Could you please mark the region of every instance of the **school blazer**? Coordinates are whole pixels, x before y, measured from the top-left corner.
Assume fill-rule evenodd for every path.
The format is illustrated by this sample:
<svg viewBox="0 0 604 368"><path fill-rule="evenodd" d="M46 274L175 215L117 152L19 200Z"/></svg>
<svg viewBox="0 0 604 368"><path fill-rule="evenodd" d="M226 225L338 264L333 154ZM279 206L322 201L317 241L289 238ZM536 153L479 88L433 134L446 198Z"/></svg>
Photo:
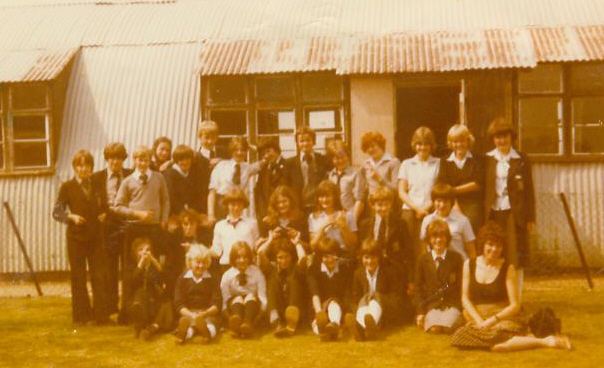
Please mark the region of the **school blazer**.
<svg viewBox="0 0 604 368"><path fill-rule="evenodd" d="M407 279L411 279L413 272L412 264L413 256L413 250L411 246L410 237L408 230L404 222L400 221L399 217L393 213L388 218L388 223L385 236L384 253L384 259L391 265L397 269L406 283ZM362 220L359 226L359 232L361 241L365 239L374 237L375 214L372 213L370 216Z"/></svg>
<svg viewBox="0 0 604 368"><path fill-rule="evenodd" d="M77 180L74 178L61 185L53 210L52 215L54 219L63 223L67 224L67 238L78 241L88 241L93 240L98 236L99 226L99 222L98 217L101 213L100 198L98 188L91 184L92 189L90 197L87 197ZM85 219L85 223L81 225L76 225L67 219L70 213L79 215Z"/></svg>
<svg viewBox="0 0 604 368"><path fill-rule="evenodd" d="M389 311L394 311L401 305L402 297L404 290L404 286L401 281L396 272L392 267L381 261L378 272L376 284L376 296L383 309ZM351 310L356 310L360 301L365 295L369 293L369 283L367 279L365 267L361 266L356 269L353 277L352 296L352 300L353 304Z"/></svg>
<svg viewBox="0 0 604 368"><path fill-rule="evenodd" d="M525 228L528 222L535 222L535 201L534 186L530 161L525 154L519 153L521 159L510 159L510 165L507 183L511 209L513 215L517 226ZM490 156L486 156L485 161L485 183L484 218L488 219L490 214L491 208L496 199L496 170L497 160Z"/></svg>
<svg viewBox="0 0 604 368"><path fill-rule="evenodd" d="M170 167L163 172L164 179L165 179L170 199L170 215L179 215L185 206L187 206L201 213L203 209L203 202L207 201L207 196L203 197L198 187L198 182L197 177L193 171L190 171L188 177L183 177L174 167Z"/></svg>
<svg viewBox="0 0 604 368"><path fill-rule="evenodd" d="M280 185L288 185L289 181L287 175L285 159L280 158L276 165L275 175L269 170L268 165L262 168L258 174L256 183L254 190L255 207L258 221L260 224L267 213L270 198L273 191Z"/></svg>
<svg viewBox="0 0 604 368"><path fill-rule="evenodd" d="M326 156L318 152L314 152L314 161L316 169L315 174L306 187L304 185L304 178L302 170L301 159L299 154L286 160L287 166L287 170L286 172L291 186L294 190L294 191L300 195L302 207L307 207L314 206L314 191L321 181L327 179L327 173L331 170L331 166Z"/></svg>
<svg viewBox="0 0 604 368"><path fill-rule="evenodd" d="M91 179L92 185L98 189L100 197L100 204L102 213L107 213L108 217L112 220L118 220L118 218L110 209L112 205L111 203L108 203L107 190L106 191L108 176L108 169L104 169L93 173ZM128 176L133 173L133 169L123 168L122 171L122 180Z"/></svg>
<svg viewBox="0 0 604 368"><path fill-rule="evenodd" d="M445 258L438 270L432 257L432 253L428 252L422 255L417 263L415 273L415 290L413 301L419 313L425 313L434 308L442 307L456 307L461 310L461 291L463 259L460 254L449 249L446 254Z"/></svg>

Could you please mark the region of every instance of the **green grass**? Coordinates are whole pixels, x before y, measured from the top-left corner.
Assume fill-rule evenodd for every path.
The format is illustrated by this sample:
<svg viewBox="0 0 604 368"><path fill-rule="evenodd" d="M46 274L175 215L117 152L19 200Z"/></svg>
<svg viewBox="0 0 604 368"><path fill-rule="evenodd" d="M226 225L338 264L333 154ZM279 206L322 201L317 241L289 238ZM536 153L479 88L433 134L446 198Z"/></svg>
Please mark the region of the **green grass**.
<svg viewBox="0 0 604 368"><path fill-rule="evenodd" d="M114 326L74 328L70 321L69 299L58 297L26 298L0 298L0 367L229 367L347 367L465 367L533 367L542 368L565 367L600 367L604 361L604 278L597 278L595 291L587 291L584 280L574 278L560 280L533 279L527 283L525 306L530 310L546 305L552 306L563 321L563 329L571 338L575 346L575 351L536 350L502 354L477 351L460 351L449 346L449 337L428 335L410 326L390 331L383 341L365 343L351 342L322 343L307 330L290 340L277 340L269 332L251 341L238 341L224 334L217 343L205 346L196 340L184 346L175 346L173 336L165 335L150 343L134 339L130 328Z"/></svg>

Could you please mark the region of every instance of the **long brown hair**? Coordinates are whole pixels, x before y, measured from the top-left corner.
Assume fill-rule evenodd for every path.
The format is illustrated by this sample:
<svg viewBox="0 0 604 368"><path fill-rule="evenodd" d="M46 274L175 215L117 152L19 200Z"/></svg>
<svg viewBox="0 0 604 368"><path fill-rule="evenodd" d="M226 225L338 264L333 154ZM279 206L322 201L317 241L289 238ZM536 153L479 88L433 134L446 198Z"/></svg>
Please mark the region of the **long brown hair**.
<svg viewBox="0 0 604 368"><path fill-rule="evenodd" d="M267 216L264 217L263 222L267 225L271 227L278 225L279 221L278 203L279 197L286 197L290 203L290 211L288 221L296 221L302 217L302 212L300 208L298 200L292 188L286 185L279 185L273 192L270 198L267 212Z"/></svg>

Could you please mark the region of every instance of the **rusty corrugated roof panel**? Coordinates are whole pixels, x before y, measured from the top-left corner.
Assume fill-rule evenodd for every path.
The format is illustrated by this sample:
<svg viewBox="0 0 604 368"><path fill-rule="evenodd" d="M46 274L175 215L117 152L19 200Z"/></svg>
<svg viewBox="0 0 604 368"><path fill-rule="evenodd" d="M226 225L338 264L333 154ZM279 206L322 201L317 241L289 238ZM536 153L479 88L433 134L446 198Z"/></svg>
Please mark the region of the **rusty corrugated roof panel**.
<svg viewBox="0 0 604 368"><path fill-rule="evenodd" d="M430 72L453 71L473 69L524 67L531 67L536 65L536 60L533 54L526 34L519 30L486 30L482 31L435 32L431 33L389 35L378 37L370 37L353 43L348 49L350 53L349 58L343 57L344 61L337 72L344 74L369 73Z"/></svg>
<svg viewBox="0 0 604 368"><path fill-rule="evenodd" d="M581 45L582 46L586 56L586 60L600 60L604 59L604 26L585 26L581 27L576 27L575 29Z"/></svg>
<svg viewBox="0 0 604 368"><path fill-rule="evenodd" d="M58 75L72 58L78 49L76 48L62 50L46 50L18 51L4 52L0 53L0 82L27 82L52 80Z"/></svg>
<svg viewBox="0 0 604 368"><path fill-rule="evenodd" d="M336 39L323 37L313 37L308 39L250 40L219 40L206 42L200 57L200 65L199 70L201 75L224 75L239 74L272 73L298 71L313 71L332 70L336 69L340 52L340 45Z"/></svg>

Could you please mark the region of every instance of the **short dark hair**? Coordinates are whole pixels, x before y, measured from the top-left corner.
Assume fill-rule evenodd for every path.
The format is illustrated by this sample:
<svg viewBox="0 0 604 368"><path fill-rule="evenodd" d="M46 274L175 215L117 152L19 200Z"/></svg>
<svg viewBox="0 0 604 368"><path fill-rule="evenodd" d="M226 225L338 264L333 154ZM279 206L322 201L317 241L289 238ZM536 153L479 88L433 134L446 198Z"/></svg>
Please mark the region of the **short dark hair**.
<svg viewBox="0 0 604 368"><path fill-rule="evenodd" d="M105 146L103 153L104 155L104 159L107 160L112 158L116 158L125 160L127 157L127 152L124 145L120 142L113 142Z"/></svg>
<svg viewBox="0 0 604 368"><path fill-rule="evenodd" d="M490 122L487 131L487 135L491 141L496 135L510 134L513 140L517 137L516 131L513 125L503 117L498 117Z"/></svg>
<svg viewBox="0 0 604 368"><path fill-rule="evenodd" d="M306 135L310 135L312 139L313 143L316 143L316 134L314 130L307 126L297 126L295 132L295 137L296 143L297 145L298 138L299 136Z"/></svg>
<svg viewBox="0 0 604 368"><path fill-rule="evenodd" d="M74 155L72 159L72 167L74 168L78 165L82 163L86 165L89 165L92 169L94 166L94 159L92 155L89 151L85 150L78 150Z"/></svg>
<svg viewBox="0 0 604 368"><path fill-rule="evenodd" d="M158 146L162 143L167 143L170 147L170 151L172 148L172 142L169 138L164 136L161 136L156 139L155 140L152 146L151 152L152 150L152 156L155 156Z"/></svg>
<svg viewBox="0 0 604 368"><path fill-rule="evenodd" d="M294 262L296 262L298 259L296 247L291 241L291 240L286 237L281 237L272 242L269 254L269 258L276 259L278 253L281 251L285 252L291 255Z"/></svg>
<svg viewBox="0 0 604 368"><path fill-rule="evenodd" d="M192 148L186 145L177 145L173 152L172 157L174 162L177 162L183 160L189 159L193 159L194 152L193 152Z"/></svg>
<svg viewBox="0 0 604 368"><path fill-rule="evenodd" d="M137 237L132 241L130 249L131 249L131 254L133 255L133 259L137 260L137 256L139 249L146 245L148 245L153 251L153 245L151 241L148 237Z"/></svg>
<svg viewBox="0 0 604 368"><path fill-rule="evenodd" d="M317 244L317 252L321 257L325 255L334 255L339 256L341 252L339 243L335 240L327 237L323 237Z"/></svg>
<svg viewBox="0 0 604 368"><path fill-rule="evenodd" d="M455 193L453 188L451 185L444 183L438 183L433 186L433 187L431 191L431 198L433 201L437 199L447 199L453 201L455 200Z"/></svg>
<svg viewBox="0 0 604 368"><path fill-rule="evenodd" d="M279 141L277 137L261 137L259 138L258 147L258 153L261 158L268 149L273 149L279 153L281 153L281 149L279 143Z"/></svg>

